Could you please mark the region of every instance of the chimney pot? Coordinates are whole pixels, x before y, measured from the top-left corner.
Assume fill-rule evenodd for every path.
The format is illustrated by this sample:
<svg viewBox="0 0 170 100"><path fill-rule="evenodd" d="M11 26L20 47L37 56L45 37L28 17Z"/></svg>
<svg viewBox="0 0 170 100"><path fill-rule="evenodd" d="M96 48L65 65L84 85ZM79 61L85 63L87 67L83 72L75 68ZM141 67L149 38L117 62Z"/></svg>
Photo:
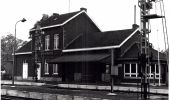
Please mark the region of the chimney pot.
<svg viewBox="0 0 170 100"><path fill-rule="evenodd" d="M135 29L139 28L139 25L135 24L134 25L133 23L132 28Z"/></svg>
<svg viewBox="0 0 170 100"><path fill-rule="evenodd" d="M42 20L44 20L48 19L48 15L47 14L43 14L42 16Z"/></svg>
<svg viewBox="0 0 170 100"><path fill-rule="evenodd" d="M53 13L53 16L57 16L58 18L59 14L57 13Z"/></svg>
<svg viewBox="0 0 170 100"><path fill-rule="evenodd" d="M87 9L82 7L81 9L80 7L80 11L84 11L83 10L87 12Z"/></svg>

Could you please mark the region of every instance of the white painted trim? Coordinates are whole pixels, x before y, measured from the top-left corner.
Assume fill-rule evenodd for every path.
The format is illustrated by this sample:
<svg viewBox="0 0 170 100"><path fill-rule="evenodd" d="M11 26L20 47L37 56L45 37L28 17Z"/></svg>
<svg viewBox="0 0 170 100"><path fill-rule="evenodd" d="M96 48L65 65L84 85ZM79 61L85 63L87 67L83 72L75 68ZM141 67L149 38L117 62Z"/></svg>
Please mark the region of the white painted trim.
<svg viewBox="0 0 170 100"><path fill-rule="evenodd" d="M101 32L100 28L95 24L97 23L94 23L94 21L87 15L86 11L82 10L82 11L78 13L64 22L61 24L54 25L43 27L40 28L40 30L50 28L61 26L65 25L67 23L79 15L83 13L84 13L89 17L98 28ZM30 31L34 31L38 29L30 29Z"/></svg>
<svg viewBox="0 0 170 100"><path fill-rule="evenodd" d="M138 31L139 31L139 28L137 28L134 32L125 39L119 46L120 47L128 40Z"/></svg>
<svg viewBox="0 0 170 100"><path fill-rule="evenodd" d="M79 15L86 12L87 11L82 10L82 11L72 17L64 22L62 25L64 25Z"/></svg>
<svg viewBox="0 0 170 100"><path fill-rule="evenodd" d="M119 45L115 45L117 46L111 46L97 47L87 48L73 49L67 49L61 51L63 52L72 52L81 51L85 51L98 50L110 49L115 48L119 48Z"/></svg>
<svg viewBox="0 0 170 100"><path fill-rule="evenodd" d="M72 49L67 49L61 51L63 52L72 52L81 51L85 51L98 50L111 49L115 48L119 48L130 38L140 29L137 28L134 32L125 39L120 45L110 46L98 47L86 48Z"/></svg>
<svg viewBox="0 0 170 100"><path fill-rule="evenodd" d="M88 12L85 12L86 14L92 21L101 32L102 30L101 29L92 18L93 17L89 16L90 15L86 13Z"/></svg>
<svg viewBox="0 0 170 100"><path fill-rule="evenodd" d="M32 54L32 52L22 52L20 53L15 53L15 55L19 55L26 54ZM13 54L12 53L12 55L13 55Z"/></svg>

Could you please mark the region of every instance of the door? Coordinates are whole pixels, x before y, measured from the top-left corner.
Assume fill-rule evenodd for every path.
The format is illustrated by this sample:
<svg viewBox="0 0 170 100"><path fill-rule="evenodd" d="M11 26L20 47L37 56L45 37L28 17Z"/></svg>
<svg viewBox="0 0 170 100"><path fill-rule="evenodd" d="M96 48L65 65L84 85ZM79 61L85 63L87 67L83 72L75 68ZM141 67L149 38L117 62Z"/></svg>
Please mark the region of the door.
<svg viewBox="0 0 170 100"><path fill-rule="evenodd" d="M37 77L39 81L41 77L41 63L36 63L40 66L37 68Z"/></svg>
<svg viewBox="0 0 170 100"><path fill-rule="evenodd" d="M27 79L28 77L28 63L23 63L23 79Z"/></svg>

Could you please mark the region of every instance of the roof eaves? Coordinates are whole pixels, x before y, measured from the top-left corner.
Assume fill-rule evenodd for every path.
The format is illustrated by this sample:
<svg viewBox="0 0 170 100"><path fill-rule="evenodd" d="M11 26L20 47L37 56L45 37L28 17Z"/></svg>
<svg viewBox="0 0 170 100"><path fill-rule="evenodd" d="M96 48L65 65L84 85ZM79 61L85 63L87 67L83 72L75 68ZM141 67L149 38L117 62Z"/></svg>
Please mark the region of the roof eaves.
<svg viewBox="0 0 170 100"><path fill-rule="evenodd" d="M85 51L98 50L110 49L115 48L119 48L121 46L118 45L114 45L116 46L110 46L98 47L86 48L72 49L66 49L61 51L64 52L74 52L81 51Z"/></svg>
<svg viewBox="0 0 170 100"><path fill-rule="evenodd" d="M61 24L52 25L44 27L41 27L40 30L45 29L56 27L65 25L67 23L79 15L83 13L85 13L84 9L83 11L81 11L72 17L67 20ZM38 29L30 29L30 31L34 31Z"/></svg>
<svg viewBox="0 0 170 100"><path fill-rule="evenodd" d="M138 31L139 31L139 28L137 28L134 32L125 39L120 45L120 47L128 40Z"/></svg>
<svg viewBox="0 0 170 100"><path fill-rule="evenodd" d="M19 53L15 53L15 55L19 55L28 54L32 54L32 52L21 52ZM14 55L13 53L12 55Z"/></svg>

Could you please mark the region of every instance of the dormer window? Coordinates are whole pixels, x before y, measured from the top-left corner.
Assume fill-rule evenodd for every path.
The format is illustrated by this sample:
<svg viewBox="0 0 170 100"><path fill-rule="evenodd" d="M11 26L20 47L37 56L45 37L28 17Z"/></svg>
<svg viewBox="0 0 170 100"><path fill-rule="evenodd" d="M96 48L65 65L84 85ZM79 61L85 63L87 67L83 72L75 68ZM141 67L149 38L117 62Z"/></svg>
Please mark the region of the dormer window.
<svg viewBox="0 0 170 100"><path fill-rule="evenodd" d="M45 36L45 50L49 50L50 40L50 35L46 35L48 36Z"/></svg>
<svg viewBox="0 0 170 100"><path fill-rule="evenodd" d="M55 50L60 48L58 48L59 46L59 35L58 34L54 34L54 48Z"/></svg>

